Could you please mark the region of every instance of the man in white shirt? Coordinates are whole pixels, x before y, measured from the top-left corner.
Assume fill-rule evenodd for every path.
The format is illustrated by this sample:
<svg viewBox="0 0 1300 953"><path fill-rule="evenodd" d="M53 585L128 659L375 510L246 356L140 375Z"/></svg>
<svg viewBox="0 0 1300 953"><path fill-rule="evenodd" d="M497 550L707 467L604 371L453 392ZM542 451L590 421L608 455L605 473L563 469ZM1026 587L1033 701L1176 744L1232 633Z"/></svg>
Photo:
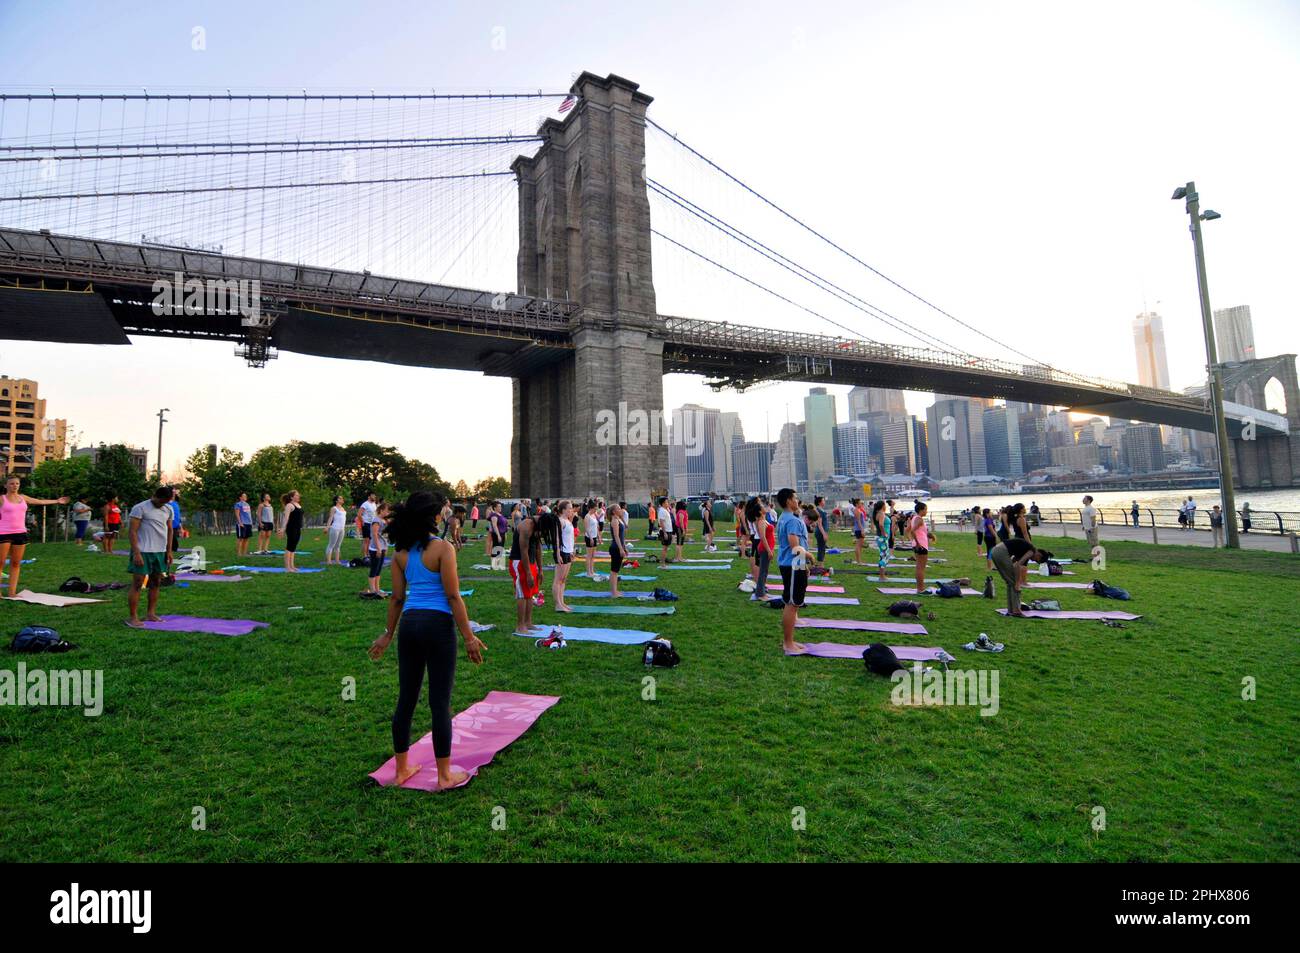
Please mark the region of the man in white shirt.
<svg viewBox="0 0 1300 953"><path fill-rule="evenodd" d="M132 585L128 595L129 618L127 624L138 628L143 625L138 615L141 588L148 583L147 613L144 621L155 622L162 621L156 612L159 588L163 577L169 570L172 554L172 529L173 511L170 504L175 495L171 486L162 486L155 491L152 497L135 505L129 512L129 537L130 543L129 570L132 574Z"/></svg>
<svg viewBox="0 0 1300 953"><path fill-rule="evenodd" d="M1195 523L1195 516L1197 507L1192 497L1189 496L1186 503L1187 523L1187 528L1190 530L1194 529Z"/></svg>
<svg viewBox="0 0 1300 953"><path fill-rule="evenodd" d="M377 494L372 491L367 495L367 499L360 505L359 509L362 523L361 530L362 552L363 558L368 557L369 542L371 537L371 525L377 517Z"/></svg>
<svg viewBox="0 0 1300 953"><path fill-rule="evenodd" d="M1084 505L1081 511L1081 522L1090 548L1098 546L1099 531L1098 526L1098 511L1092 504L1094 498L1090 495L1085 495L1082 501Z"/></svg>
<svg viewBox="0 0 1300 953"><path fill-rule="evenodd" d="M662 555L661 559L664 564L669 562L668 554L669 546L673 539L673 525L671 513L667 505L667 497L661 497L657 502L657 509L656 513L658 534L662 549Z"/></svg>

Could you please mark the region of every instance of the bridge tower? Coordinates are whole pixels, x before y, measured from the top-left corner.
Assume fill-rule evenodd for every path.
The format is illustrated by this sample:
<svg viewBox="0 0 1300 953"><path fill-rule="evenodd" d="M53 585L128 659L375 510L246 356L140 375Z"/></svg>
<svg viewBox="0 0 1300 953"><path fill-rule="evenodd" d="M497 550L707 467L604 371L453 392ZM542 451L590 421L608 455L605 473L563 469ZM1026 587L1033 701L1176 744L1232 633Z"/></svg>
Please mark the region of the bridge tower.
<svg viewBox="0 0 1300 953"><path fill-rule="evenodd" d="M1265 388L1275 378L1282 386L1288 427L1288 434L1258 434L1254 440L1231 439L1234 473L1237 485L1244 489L1287 488L1300 485L1300 386L1297 379L1296 354L1283 354L1272 357L1242 362L1233 375L1233 388L1226 393L1230 400L1240 396L1247 405L1258 408L1266 408ZM1244 388L1247 394L1239 393Z"/></svg>
<svg viewBox="0 0 1300 953"><path fill-rule="evenodd" d="M599 414L641 411L662 420L663 341L652 276L649 206L644 175L646 109L652 100L633 83L614 74L604 78L584 72L571 87L577 102L563 121L547 120L538 132L545 139L534 156L517 158L512 167L518 180L520 225L518 279L519 293L569 299L582 305L571 321L573 355L513 378L511 481L515 494L548 497L597 495L637 502L667 485L668 457L661 430L652 431L650 441L631 446L597 439Z"/></svg>

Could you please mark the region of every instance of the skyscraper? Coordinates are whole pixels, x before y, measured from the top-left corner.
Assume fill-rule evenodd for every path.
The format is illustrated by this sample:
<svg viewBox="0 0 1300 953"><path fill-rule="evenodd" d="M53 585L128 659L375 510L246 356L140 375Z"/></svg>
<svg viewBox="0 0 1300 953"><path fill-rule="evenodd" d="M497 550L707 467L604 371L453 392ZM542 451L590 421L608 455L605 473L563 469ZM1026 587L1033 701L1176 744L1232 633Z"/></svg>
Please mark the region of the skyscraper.
<svg viewBox="0 0 1300 953"><path fill-rule="evenodd" d="M1250 307L1247 305L1214 310L1214 318L1218 358L1220 362L1253 360L1256 356Z"/></svg>
<svg viewBox="0 0 1300 953"><path fill-rule="evenodd" d="M1004 406L983 410L983 426L987 469L989 473L1015 479L1025 473L1020 445L1020 418L1017 410Z"/></svg>
<svg viewBox="0 0 1300 953"><path fill-rule="evenodd" d="M1133 330L1139 383L1143 386L1168 390L1170 386L1168 365L1162 317L1154 312L1143 312L1133 320Z"/></svg>
<svg viewBox="0 0 1300 953"><path fill-rule="evenodd" d="M669 431L669 490L674 496L701 495L715 489L719 446L720 410L695 404L687 404L673 411Z"/></svg>
<svg viewBox="0 0 1300 953"><path fill-rule="evenodd" d="M834 430L837 421L834 398L824 387L812 388L804 400L804 420L808 479L813 483L819 483L835 473Z"/></svg>
<svg viewBox="0 0 1300 953"><path fill-rule="evenodd" d="M936 480L951 480L961 477L987 474L987 467L983 428L983 406L962 398L950 398L937 401L927 409L927 431L930 474Z"/></svg>
<svg viewBox="0 0 1300 953"><path fill-rule="evenodd" d="M883 413L907 415L903 392L895 389L860 387L853 387L848 394L848 417L850 421L862 419L868 414Z"/></svg>
<svg viewBox="0 0 1300 953"><path fill-rule="evenodd" d="M882 429L883 452L881 456L881 471L888 475L910 475L917 472L916 421L915 417L906 416L885 422Z"/></svg>
<svg viewBox="0 0 1300 953"><path fill-rule="evenodd" d="M910 417L913 430L914 442L916 455L915 472L929 474L930 470L928 443L927 422L914 416Z"/></svg>
<svg viewBox="0 0 1300 953"><path fill-rule="evenodd" d="M1163 444L1159 426L1151 424L1136 424L1128 428L1122 438L1122 456L1128 471L1135 473L1162 471L1165 467Z"/></svg>
<svg viewBox="0 0 1300 953"><path fill-rule="evenodd" d="M805 432L805 425L787 422L783 427L775 448L770 467L769 486L778 490L786 486L797 490L807 485L808 479Z"/></svg>
<svg viewBox="0 0 1300 953"><path fill-rule="evenodd" d="M732 449L733 480L728 489L734 492L742 492L750 494L769 493L774 489L771 484L771 465L776 444L763 442L742 442Z"/></svg>
<svg viewBox="0 0 1300 953"><path fill-rule="evenodd" d="M834 431L834 448L836 472L857 477L869 475L873 472L870 438L870 428L867 422L858 420L837 424Z"/></svg>

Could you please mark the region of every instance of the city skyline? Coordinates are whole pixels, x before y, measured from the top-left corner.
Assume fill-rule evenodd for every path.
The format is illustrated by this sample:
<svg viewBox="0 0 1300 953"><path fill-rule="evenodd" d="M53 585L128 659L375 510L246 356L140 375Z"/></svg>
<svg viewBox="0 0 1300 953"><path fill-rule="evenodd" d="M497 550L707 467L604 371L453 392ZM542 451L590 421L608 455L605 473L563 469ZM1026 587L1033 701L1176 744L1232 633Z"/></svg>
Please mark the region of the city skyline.
<svg viewBox="0 0 1300 953"><path fill-rule="evenodd" d="M603 67L634 79L656 100L650 115L826 232L990 335L976 338L912 301L898 309L923 329L917 343L947 337L976 357L998 356L1007 342L1068 370L1137 379L1127 323L1148 305L1164 317L1172 389L1201 384L1204 356L1187 224L1168 192L1194 174L1208 202L1224 215L1206 228L1211 303L1250 302L1259 354L1296 351L1290 271L1298 240L1269 188L1300 160L1300 134L1277 119L1276 93L1300 84L1295 7L1265 3L1235 14L1198 3L1100 7L1085 23L1067 12L1013 4L993 15L947 3L922 11L835 5L792 29L782 8L757 6L738 19L724 11L688 11L697 28L684 38L671 15L652 19L646 36L573 36L561 46L541 42L549 17L539 9L422 11L377 46L360 79L346 39L366 18L347 4L326 2L308 20L238 2L203 12L206 49L191 49L192 14L184 10L157 10L157 32L146 41L126 21L69 4L52 3L40 16L67 16L92 26L50 50L20 41L38 29L35 8L0 9L0 47L13 71L35 85L227 88L235 76L247 88L565 88L578 69ZM449 479L508 474L509 381L471 374L284 355L267 370L250 371L221 344L137 339L129 349L5 342L2 371L41 380L88 441L153 446L158 406L172 407L162 464L171 473L194 448L214 442L243 452L286 441L371 439L435 463ZM656 246L655 284L663 312L722 318L736 310L758 325L790 327L810 319L688 274L681 262ZM775 443L789 404L803 399L800 385L776 384L748 392L711 395L700 378L666 377L664 406L706 401L739 417L749 437ZM354 385L377 381L399 393L456 393L455 406L475 411L454 442L350 398ZM952 137L969 145L963 176L980 183L980 204L999 213L980 217L980 241L952 225L952 194L933 185L953 178ZM482 276L433 260L410 278L483 279L474 286L509 289L516 283L513 249L502 246ZM808 156L868 156L859 193L851 197L809 165ZM1083 181L1106 215L1073 215L1060 184ZM845 128L839 117L867 89L886 84L866 123ZM1217 130L1209 140L1167 106L1190 97L1201 103L1200 122ZM1182 65L1186 49L1212 35L1217 55L1189 75ZM1096 55L1141 67L1143 81L1137 94L1126 70L1095 76ZM430 76L422 37L442 36L446 53ZM937 79L936 62L961 71L971 82L956 90ZM798 124L801 136L767 137L774 115ZM923 418L930 392L906 392L906 410ZM858 333L886 340L897 335L859 315ZM291 50L269 43L280 27L303 40ZM250 35L240 25L254 14L267 20L267 31ZM1040 40L1056 27L1075 38L1068 47ZM1011 95L1016 108L997 114L987 106ZM715 96L699 95L706 78L722 79ZM1125 19L1125 31L1110 30L1106 10ZM832 94L814 99L801 93L810 82ZM1022 82L1026 69L1047 77L1030 89ZM727 65L715 73L694 66L714 59ZM1022 113L1039 117L1033 126L1013 120ZM1255 142L1248 160L1235 143Z"/></svg>

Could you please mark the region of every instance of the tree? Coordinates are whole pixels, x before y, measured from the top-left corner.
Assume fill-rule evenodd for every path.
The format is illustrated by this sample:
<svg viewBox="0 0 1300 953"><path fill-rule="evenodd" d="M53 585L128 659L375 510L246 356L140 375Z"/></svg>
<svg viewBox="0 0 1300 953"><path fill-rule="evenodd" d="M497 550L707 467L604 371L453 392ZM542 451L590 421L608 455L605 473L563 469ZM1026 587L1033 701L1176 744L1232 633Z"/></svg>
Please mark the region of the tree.
<svg viewBox="0 0 1300 953"><path fill-rule="evenodd" d="M264 447L253 454L247 466L249 483L253 486L250 496L264 492L270 493L277 502L284 493L295 490L301 494L301 503L307 513L323 512L328 506L333 495L323 472L315 467L304 466L299 457L299 448L295 443L282 446Z"/></svg>
<svg viewBox="0 0 1300 953"><path fill-rule="evenodd" d="M30 478L30 483L23 491L28 495L41 498L56 498L67 496L73 501L82 496L88 494L91 474L94 464L88 455L58 460L47 460L37 466Z"/></svg>
<svg viewBox="0 0 1300 953"><path fill-rule="evenodd" d="M511 489L509 481L503 477L487 477L477 482L473 487L472 496L476 499L488 501L510 497Z"/></svg>
<svg viewBox="0 0 1300 953"><path fill-rule="evenodd" d="M106 503L114 494L125 509L147 498L156 482L148 480L137 468L127 447L119 444L99 447L97 460L90 471L84 491L87 495L87 503L97 508Z"/></svg>
<svg viewBox="0 0 1300 953"><path fill-rule="evenodd" d="M456 499L464 500L470 497L471 491L467 483L462 479L455 484L453 489L452 496Z"/></svg>
<svg viewBox="0 0 1300 953"><path fill-rule="evenodd" d="M240 492L248 492L251 500L255 491L248 466L244 463L243 455L228 448L222 450L219 460L213 462L209 457L207 448L199 448L187 459L186 466L189 477L181 485L182 498L191 509L211 511L224 511L232 507Z"/></svg>

